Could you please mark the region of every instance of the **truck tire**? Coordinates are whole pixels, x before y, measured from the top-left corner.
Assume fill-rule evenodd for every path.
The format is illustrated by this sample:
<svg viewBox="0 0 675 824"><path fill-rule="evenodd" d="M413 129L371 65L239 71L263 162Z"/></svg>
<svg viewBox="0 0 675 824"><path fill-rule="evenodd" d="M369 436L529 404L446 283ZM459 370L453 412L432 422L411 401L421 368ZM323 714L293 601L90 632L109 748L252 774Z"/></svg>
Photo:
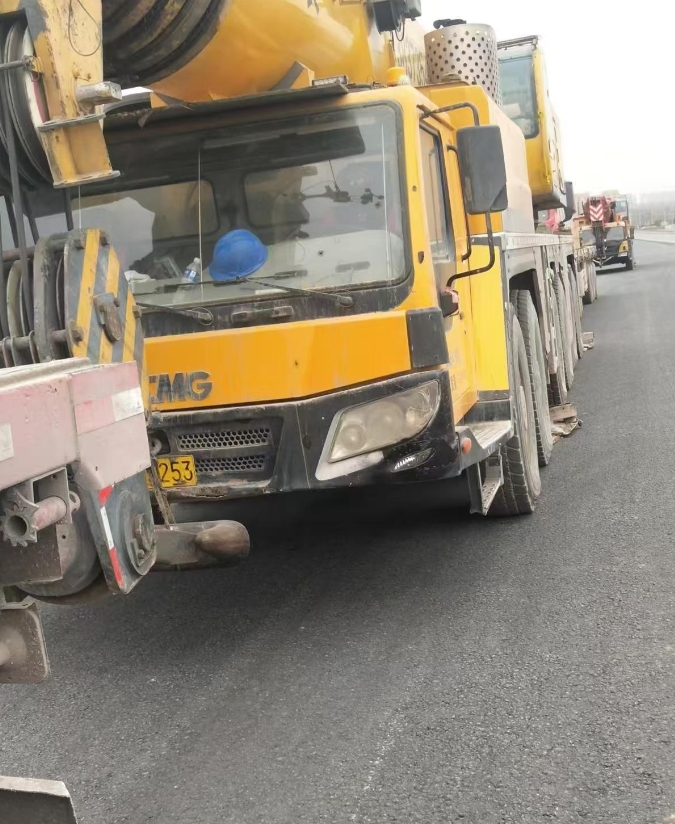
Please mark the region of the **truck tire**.
<svg viewBox="0 0 675 824"><path fill-rule="evenodd" d="M563 350L564 346L563 333L560 320L560 312L555 289L551 289L551 294L552 312L556 338L556 347L558 366L556 373L550 375L549 396L549 402L550 406L560 406L567 402L568 395Z"/></svg>
<svg viewBox="0 0 675 824"><path fill-rule="evenodd" d="M591 262L587 264L588 272L588 279L587 288L583 298L583 303L586 305L590 305L595 302L597 295L597 277L595 264Z"/></svg>
<svg viewBox="0 0 675 824"><path fill-rule="evenodd" d="M561 273L561 278L565 295L565 301L566 317L568 336L571 352L573 366L575 367L579 360L579 356L577 348L576 337L575 303L573 298L572 285L568 266ZM572 382L568 377L568 382L571 387Z"/></svg>
<svg viewBox="0 0 675 824"><path fill-rule="evenodd" d="M592 302L596 302L598 295L598 284L597 269L596 265L593 261L591 264L592 270Z"/></svg>
<svg viewBox="0 0 675 824"><path fill-rule="evenodd" d="M546 466L550 463L553 447L553 438L549 410L547 379L548 371L543 346L538 315L530 293L526 290L513 290L511 294L511 302L515 308L517 317L520 324L526 350L533 401L537 440L538 461L540 467Z"/></svg>
<svg viewBox="0 0 675 824"><path fill-rule="evenodd" d="M567 298L560 273L556 272L554 275L553 283L558 309L561 347L562 351L565 369L565 378L568 391L572 386L574 378L574 363L572 351L571 317Z"/></svg>
<svg viewBox="0 0 675 824"><path fill-rule="evenodd" d="M511 379L513 389L514 435L501 449L504 481L489 511L490 516L511 516L533 513L541 492L541 481L538 458L535 420L532 390L530 381L527 354L522 331L514 307L509 304L507 328L507 334Z"/></svg>
<svg viewBox="0 0 675 824"><path fill-rule="evenodd" d="M632 271L634 268L634 262L633 255L632 251L631 251L627 260L625 266L626 271Z"/></svg>
<svg viewBox="0 0 675 824"><path fill-rule="evenodd" d="M576 351L579 359L583 358L584 352L582 318L582 304L579 296L577 276L572 266L568 266L568 280L570 284L570 296L572 304L572 311L574 323L575 341Z"/></svg>

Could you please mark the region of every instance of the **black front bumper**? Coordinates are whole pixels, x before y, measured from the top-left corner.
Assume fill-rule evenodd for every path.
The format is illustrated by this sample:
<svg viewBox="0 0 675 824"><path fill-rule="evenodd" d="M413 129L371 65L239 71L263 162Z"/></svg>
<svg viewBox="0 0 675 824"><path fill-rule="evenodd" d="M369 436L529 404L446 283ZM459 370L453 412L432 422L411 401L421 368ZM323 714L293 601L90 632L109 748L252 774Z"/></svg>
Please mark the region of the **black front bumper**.
<svg viewBox="0 0 675 824"><path fill-rule="evenodd" d="M606 243L603 249L599 249L600 254L596 261L599 266L606 266L623 263L630 257L631 251L630 246L627 251L619 252L620 248L624 241Z"/></svg>
<svg viewBox="0 0 675 824"><path fill-rule="evenodd" d="M362 485L438 479L458 475L460 471L457 437L454 426L448 373L443 370L428 370L299 401L187 412L153 413L150 425L151 435L160 436L166 454L195 456L198 484L192 487L176 487L166 492L170 501L208 500L244 497L271 493ZM337 413L345 409L410 389L435 379L440 383L441 397L438 413L422 433L409 441L383 449L384 459L376 465L349 474L323 481L317 480L316 472L331 425ZM401 459L422 452L429 453L423 464L411 469L395 472L394 467Z"/></svg>

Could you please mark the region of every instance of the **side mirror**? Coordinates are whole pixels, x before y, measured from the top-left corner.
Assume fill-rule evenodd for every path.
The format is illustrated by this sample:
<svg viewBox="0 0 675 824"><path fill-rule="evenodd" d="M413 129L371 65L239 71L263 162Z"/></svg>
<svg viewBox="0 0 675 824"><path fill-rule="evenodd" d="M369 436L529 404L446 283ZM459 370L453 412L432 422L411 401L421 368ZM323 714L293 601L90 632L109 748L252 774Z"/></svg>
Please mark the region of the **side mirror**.
<svg viewBox="0 0 675 824"><path fill-rule="evenodd" d="M566 203L564 208L565 214L564 222L567 222L572 219L576 212L576 201L573 184L571 181L565 181L565 191Z"/></svg>
<svg viewBox="0 0 675 824"><path fill-rule="evenodd" d="M457 147L460 172L464 191L465 207L468 214L476 215L488 213L502 212L508 208L507 182L504 152L500 127L483 125L466 127L457 130Z"/></svg>

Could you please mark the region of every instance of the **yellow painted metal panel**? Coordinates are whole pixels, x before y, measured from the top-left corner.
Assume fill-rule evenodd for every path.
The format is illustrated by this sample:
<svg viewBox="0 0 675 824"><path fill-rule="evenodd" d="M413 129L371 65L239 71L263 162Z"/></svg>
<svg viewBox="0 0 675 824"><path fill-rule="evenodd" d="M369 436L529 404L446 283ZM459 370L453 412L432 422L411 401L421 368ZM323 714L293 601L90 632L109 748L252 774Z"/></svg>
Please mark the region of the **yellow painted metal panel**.
<svg viewBox="0 0 675 824"><path fill-rule="evenodd" d="M509 380L505 320L505 302L508 298L503 294L502 274L499 255L494 266L487 272L471 277L472 309L476 367L476 386L480 392L506 390L509 386ZM489 253L487 246L475 247L472 262L476 265L487 265Z"/></svg>
<svg viewBox="0 0 675 824"><path fill-rule="evenodd" d="M532 54L534 84L537 103L539 131L537 135L526 140L527 159L530 181L534 204L553 209L555 204L564 205L564 177L562 168L559 125L550 100L544 57L541 49L536 48Z"/></svg>
<svg viewBox="0 0 675 824"><path fill-rule="evenodd" d="M550 194L552 183L550 163L550 157L545 148L547 138L545 130L540 129L539 133L535 136L526 140L527 163L529 172L530 186L534 199L539 200L546 197Z"/></svg>
<svg viewBox="0 0 675 824"><path fill-rule="evenodd" d="M120 264L116 254L113 249L109 247L108 268L106 275L105 293L114 295L118 297L120 270ZM102 331L100 343L99 358L99 363L111 363L113 355L113 344L105 333ZM132 324L135 329L135 322Z"/></svg>
<svg viewBox="0 0 675 824"><path fill-rule="evenodd" d="M76 324L83 332L83 339L74 346L72 353L74 357L87 357L92 321L94 290L97 268L98 257L100 246L100 230L92 230L87 233L82 269L79 300L76 319Z"/></svg>
<svg viewBox="0 0 675 824"><path fill-rule="evenodd" d="M469 279L463 279L455 282L455 287L460 297L460 314L446 319L446 336L448 348L450 380L453 404L457 404L460 397L470 390L475 390L475 368L474 345L473 314L471 287Z"/></svg>
<svg viewBox="0 0 675 824"><path fill-rule="evenodd" d="M164 410L193 408L197 406L237 405L303 398L410 371L411 367L405 312L393 312L252 328L150 339L146 340L146 362L150 376L181 373L207 372L213 385L211 394L200 403L191 398L156 406Z"/></svg>
<svg viewBox="0 0 675 824"><path fill-rule="evenodd" d="M152 87L159 92L188 101L207 100L268 91L280 83L296 65L304 66L320 77L347 75L351 82L384 82L393 58L389 39L378 32L363 2L309 2L305 0L232 0L225 8L218 30L209 44L184 68Z"/></svg>
<svg viewBox="0 0 675 824"><path fill-rule="evenodd" d="M478 401L478 395L475 389L470 389L455 400L453 398L453 414L455 422L460 422Z"/></svg>

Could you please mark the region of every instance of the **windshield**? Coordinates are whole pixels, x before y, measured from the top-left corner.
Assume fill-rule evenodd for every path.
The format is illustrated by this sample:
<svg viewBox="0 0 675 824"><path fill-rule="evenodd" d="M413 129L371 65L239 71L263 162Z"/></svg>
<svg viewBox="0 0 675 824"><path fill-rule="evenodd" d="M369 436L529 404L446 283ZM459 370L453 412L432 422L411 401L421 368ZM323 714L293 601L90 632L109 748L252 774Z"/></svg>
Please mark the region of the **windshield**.
<svg viewBox="0 0 675 824"><path fill-rule="evenodd" d="M618 241L622 241L625 237L624 227L620 226L618 227L610 227L607 232L607 240Z"/></svg>
<svg viewBox="0 0 675 824"><path fill-rule="evenodd" d="M596 239L593 230L586 229L581 232L581 239L582 245L595 245Z"/></svg>
<svg viewBox="0 0 675 824"><path fill-rule="evenodd" d="M626 199L617 199L615 202L615 211L618 216L628 216L628 204Z"/></svg>
<svg viewBox="0 0 675 824"><path fill-rule="evenodd" d="M535 137L538 133L538 121L532 62L532 56L526 56L500 60L500 72L503 109L510 119L520 127L526 138Z"/></svg>
<svg viewBox="0 0 675 824"><path fill-rule="evenodd" d="M184 305L244 301L283 293L285 286L308 290L336 290L395 283L405 278L409 268L404 238L396 115L390 106L372 106L252 127L156 137L145 141L142 152L127 143L110 146L114 167L124 169L126 187L74 199L75 226L102 228L108 232L139 302L160 305ZM253 273L256 281L214 282L209 271L217 241L233 229L244 229L254 233L267 249L266 262Z"/></svg>

